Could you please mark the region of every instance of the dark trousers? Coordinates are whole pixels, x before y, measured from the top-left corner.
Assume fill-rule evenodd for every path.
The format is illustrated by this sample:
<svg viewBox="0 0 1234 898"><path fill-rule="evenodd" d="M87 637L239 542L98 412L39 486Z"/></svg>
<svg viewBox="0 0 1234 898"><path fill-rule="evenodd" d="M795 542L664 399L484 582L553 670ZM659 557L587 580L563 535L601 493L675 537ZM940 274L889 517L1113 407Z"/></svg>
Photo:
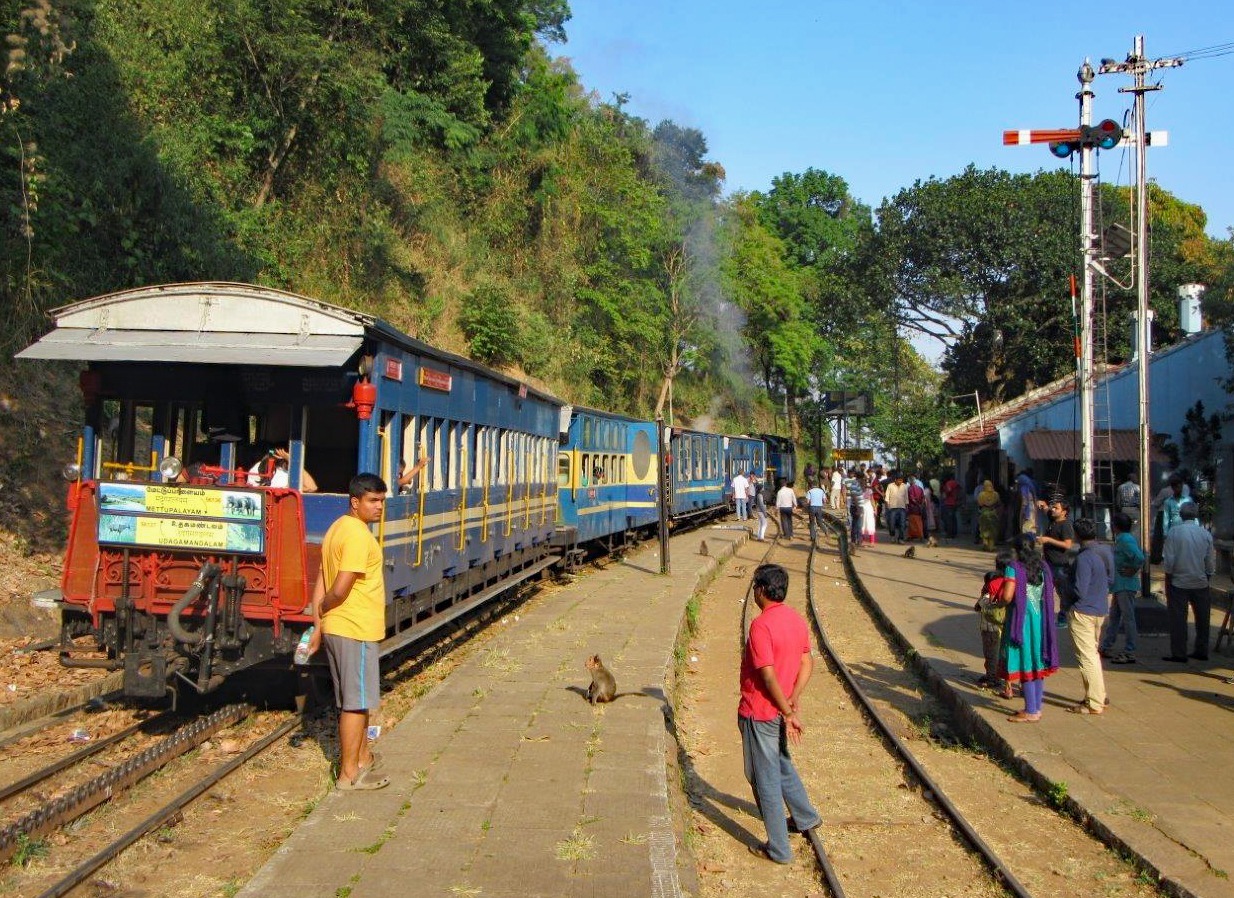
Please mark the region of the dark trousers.
<svg viewBox="0 0 1234 898"><path fill-rule="evenodd" d="M809 520L810 537L812 542L816 540L818 531L824 527L824 517L825 509L821 506L810 506L808 510Z"/></svg>
<svg viewBox="0 0 1234 898"><path fill-rule="evenodd" d="M1178 658L1187 656L1187 617L1189 607L1194 617L1196 634L1194 654L1207 659L1209 652L1209 636L1211 604L1211 597L1208 587L1189 589L1171 585L1167 592L1167 607L1170 624L1170 636L1171 656Z"/></svg>
<svg viewBox="0 0 1234 898"><path fill-rule="evenodd" d="M943 531L947 538L953 539L957 537L958 529L957 512L955 506L949 506L944 504L941 508L941 514Z"/></svg>
<svg viewBox="0 0 1234 898"><path fill-rule="evenodd" d="M782 536L786 539L793 539L793 509L779 508L779 519Z"/></svg>
<svg viewBox="0 0 1234 898"><path fill-rule="evenodd" d="M900 508L889 508L887 511L887 528L890 536L895 539L904 540L906 537L906 509Z"/></svg>
<svg viewBox="0 0 1234 898"><path fill-rule="evenodd" d="M853 545L860 545L863 529L863 512L861 506L850 506L850 540Z"/></svg>

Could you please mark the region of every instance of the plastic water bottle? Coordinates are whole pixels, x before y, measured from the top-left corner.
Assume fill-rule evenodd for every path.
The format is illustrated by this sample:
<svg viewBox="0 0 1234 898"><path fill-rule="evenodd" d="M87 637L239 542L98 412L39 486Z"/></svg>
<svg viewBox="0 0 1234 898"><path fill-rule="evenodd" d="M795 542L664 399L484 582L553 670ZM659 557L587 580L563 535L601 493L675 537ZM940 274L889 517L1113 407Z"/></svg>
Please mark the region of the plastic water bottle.
<svg viewBox="0 0 1234 898"><path fill-rule="evenodd" d="M310 653L309 649L310 643L315 627L311 626L302 634L294 653L294 664L303 666L308 664L310 659Z"/></svg>

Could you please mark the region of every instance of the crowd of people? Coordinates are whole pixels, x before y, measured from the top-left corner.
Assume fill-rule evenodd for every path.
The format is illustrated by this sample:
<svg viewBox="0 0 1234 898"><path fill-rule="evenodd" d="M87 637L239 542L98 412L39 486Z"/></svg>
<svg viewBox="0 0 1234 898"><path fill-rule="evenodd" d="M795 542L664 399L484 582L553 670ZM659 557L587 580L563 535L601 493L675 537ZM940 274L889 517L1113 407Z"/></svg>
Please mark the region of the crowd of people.
<svg viewBox="0 0 1234 898"><path fill-rule="evenodd" d="M774 494L782 536L792 539L794 513L807 517L810 541L816 540L826 508L847 516L852 547L875 542L880 525L894 543L968 538L992 552L1002 543L976 603L985 664L979 683L1010 699L1018 687L1025 707L1008 718L1016 723L1040 720L1045 679L1058 669L1058 632L1069 630L1086 693L1073 712L1099 716L1107 704L1101 663L1136 664L1137 634L1134 601L1141 588L1141 573L1147 560L1163 565L1170 632L1170 653L1162 660L1180 664L1209 657L1209 583L1216 567L1212 534L1198 523L1199 510L1184 479L1174 474L1151 501L1152 543L1142 548L1138 539L1141 491L1133 472L1116 488L1112 517L1113 543L1098 541L1096 522L1085 518L1073 520L1071 506L1058 487L1041 487L1026 469L1002 489L984 477L968 492L949 471L940 478L885 469L882 465L816 468L808 465L805 495L799 499L791 484L778 480ZM751 507L763 501L760 478L747 472L733 486L745 490ZM1193 650L1188 654L1188 613L1196 622ZM763 505L756 538L765 538L768 519Z"/></svg>
<svg viewBox="0 0 1234 898"><path fill-rule="evenodd" d="M954 539L958 535L961 510L965 500L963 489L953 476L934 477L887 470L883 465L815 468L812 463L805 468L805 493L799 497L792 484L780 479L775 483L773 496L782 536L793 538L795 513L805 516L811 541L816 538L828 507L833 511L846 510L850 524L850 536L853 546L876 542L879 526L885 527L894 542L927 541L942 536ZM764 539L766 534L766 514L755 509L757 502L766 502L762 472L740 471L731 479L738 520L757 516L759 523L755 538Z"/></svg>

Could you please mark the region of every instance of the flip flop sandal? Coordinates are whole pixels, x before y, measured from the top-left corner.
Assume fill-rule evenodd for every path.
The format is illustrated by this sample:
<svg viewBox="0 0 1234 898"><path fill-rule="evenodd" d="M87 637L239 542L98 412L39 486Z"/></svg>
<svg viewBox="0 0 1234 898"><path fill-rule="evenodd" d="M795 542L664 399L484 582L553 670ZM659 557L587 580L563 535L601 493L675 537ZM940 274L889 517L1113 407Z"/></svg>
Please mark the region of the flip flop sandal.
<svg viewBox="0 0 1234 898"><path fill-rule="evenodd" d="M1024 712L1018 712L1006 718L1010 722L1020 723L1031 722L1039 722L1040 718L1040 714L1034 715L1030 715Z"/></svg>
<svg viewBox="0 0 1234 898"><path fill-rule="evenodd" d="M341 779L336 782L336 789L340 791L372 791L382 789L390 785L390 777L382 776L372 779L368 778L369 768L360 771L350 783L346 782Z"/></svg>
<svg viewBox="0 0 1234 898"><path fill-rule="evenodd" d="M1094 710L1083 704L1079 704L1066 709L1070 713L1094 716L1103 714L1104 710Z"/></svg>
<svg viewBox="0 0 1234 898"><path fill-rule="evenodd" d="M1110 663L1123 665L1124 664L1132 664L1136 663L1135 657L1127 654L1121 654L1110 659Z"/></svg>

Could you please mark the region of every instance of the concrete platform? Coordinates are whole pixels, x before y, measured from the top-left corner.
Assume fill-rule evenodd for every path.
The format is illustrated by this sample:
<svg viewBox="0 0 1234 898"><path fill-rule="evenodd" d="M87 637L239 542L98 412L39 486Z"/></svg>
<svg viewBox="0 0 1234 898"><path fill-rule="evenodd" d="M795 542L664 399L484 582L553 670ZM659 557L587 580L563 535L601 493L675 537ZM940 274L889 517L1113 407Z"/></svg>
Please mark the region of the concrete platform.
<svg viewBox="0 0 1234 898"><path fill-rule="evenodd" d="M696 891L692 860L679 858L666 767L674 751L665 716L673 647L688 600L748 533L734 524L704 528L672 539L672 575L659 575L658 545L650 542L618 564L586 576L525 611L475 657L457 669L377 742L392 786L374 793L330 793L240 894L254 898L453 896L673 896ZM594 710L581 691L589 682L583 662L598 652L617 676L620 699ZM698 554L705 539L709 555Z"/></svg>
<svg viewBox="0 0 1234 898"><path fill-rule="evenodd" d="M1047 680L1044 716L1037 724L1012 724L1005 717L1021 707L1021 700L1004 701L972 684L984 670L973 604L992 555L965 545L916 548L916 558L904 559L902 546L882 544L863 548L853 563L860 581L943 696L976 733L1042 785L1064 783L1073 811L1092 819L1095 828L1156 871L1173 894L1211 898L1234 897L1234 783L1224 775L1224 763L1234 757L1234 691L1229 642L1208 661L1178 665L1159 660L1170 651L1165 633L1141 635L1134 665L1107 665L1104 672L1110 705L1099 718L1063 713L1084 694L1068 632L1060 631L1062 670ZM1225 611L1213 609L1213 639Z"/></svg>

